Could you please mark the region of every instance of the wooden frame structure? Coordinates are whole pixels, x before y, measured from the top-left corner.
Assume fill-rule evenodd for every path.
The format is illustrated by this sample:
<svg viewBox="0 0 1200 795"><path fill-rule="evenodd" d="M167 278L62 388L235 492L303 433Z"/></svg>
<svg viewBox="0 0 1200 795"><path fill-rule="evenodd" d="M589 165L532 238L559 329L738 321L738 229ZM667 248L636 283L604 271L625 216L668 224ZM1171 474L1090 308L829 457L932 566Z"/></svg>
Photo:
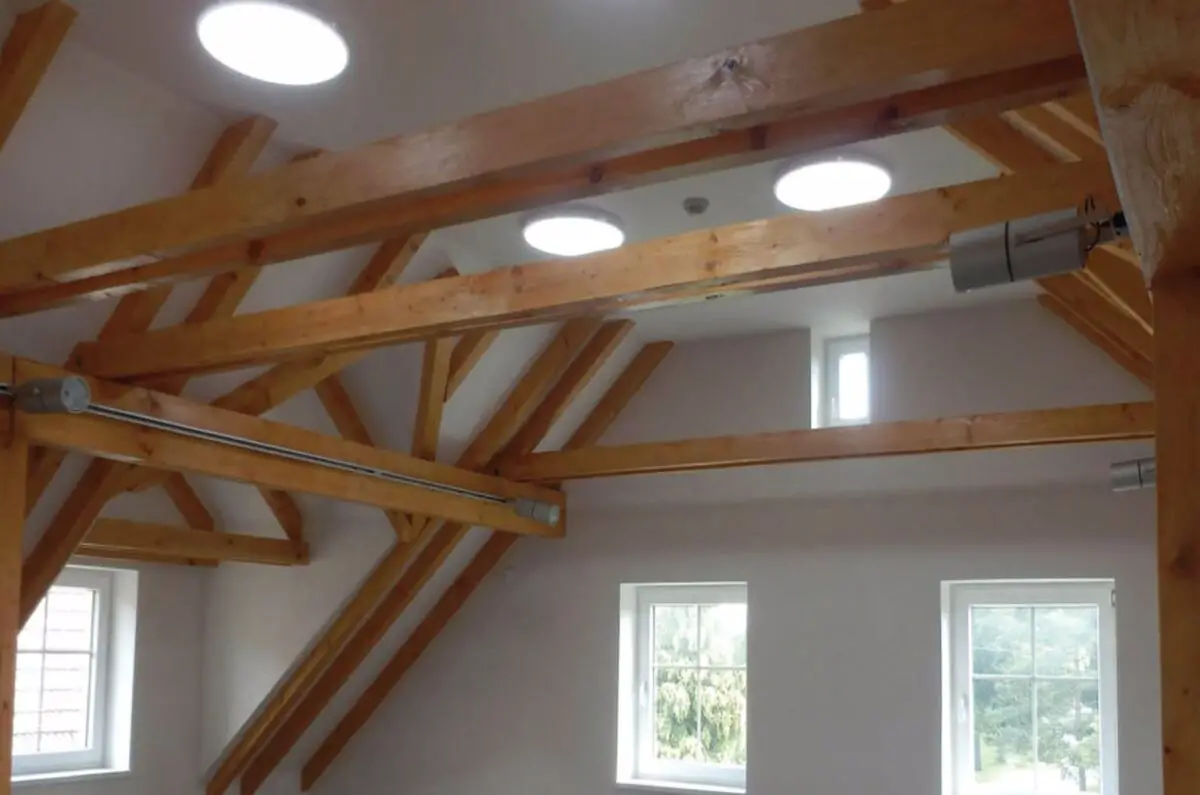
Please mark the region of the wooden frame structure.
<svg viewBox="0 0 1200 795"><path fill-rule="evenodd" d="M224 131L186 194L0 243L0 317L35 311L117 288L130 289L96 340L80 342L65 367L87 375L101 404L345 460L443 485L565 505L557 484L569 478L1031 445L1159 438L1159 524L1165 795L1189 795L1200 776L1200 572L1194 562L1200 542L1200 388L1196 386L1200 251L1200 64L1190 44L1200 30L1200 10L1186 0L975 0L863 0L867 13L342 153L310 153L281 168L245 176L275 127L269 119L251 116ZM1040 281L1042 303L1156 392L1154 402L617 447L597 447L603 433L668 353L669 342L644 347L560 451L534 453L538 444L628 335L634 323L604 313L739 292L764 292L925 268L944 255L947 237L957 231L1077 204L1089 196L1127 213L1137 248L1099 248L1082 273ZM224 448L164 431L129 427L92 415L35 415L0 408L0 529L0 795L8 792L16 632L73 552L198 565L236 560L287 566L307 562L302 516L289 490L353 499L383 508L397 535L394 547L227 748L208 783L208 795L220 795L238 780L245 795L257 791L473 525L496 532L303 767L302 787L311 787L520 534L561 535L503 505ZM695 172L731 167L940 124L999 167L1007 176L813 217L789 216L638 244L605 254L392 287L431 229ZM548 322L562 324L454 466L436 463L442 410L505 327ZM379 449L337 374L377 347L415 339L425 344L411 455ZM234 314L263 266L370 241L380 245L345 297L245 316ZM4 143L71 25L75 12L54 0L21 15L0 52L0 147ZM222 533L184 472L241 480L257 485L286 539ZM19 545L23 521L59 468L63 448L97 456L25 561ZM97 519L114 494L163 487L188 526L168 527ZM307 388L314 389L342 438L325 436L257 418ZM208 406L176 397L192 374L267 363L271 368ZM211 278L185 325L148 330L177 280ZM10 384L67 370L0 354L0 372ZM1139 263L1151 279L1153 303L1136 268Z"/></svg>

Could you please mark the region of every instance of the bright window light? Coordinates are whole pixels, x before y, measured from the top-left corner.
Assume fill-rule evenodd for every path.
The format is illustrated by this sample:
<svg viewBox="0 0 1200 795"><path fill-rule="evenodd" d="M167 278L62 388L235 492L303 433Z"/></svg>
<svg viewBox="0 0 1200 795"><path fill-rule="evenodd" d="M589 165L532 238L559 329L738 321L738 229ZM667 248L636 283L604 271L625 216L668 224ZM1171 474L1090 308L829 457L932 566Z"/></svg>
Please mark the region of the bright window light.
<svg viewBox="0 0 1200 795"><path fill-rule="evenodd" d="M239 73L258 80L281 85L311 85L331 80L344 70L348 62L348 51L345 41L332 26L306 11L270 0L232 0L211 6L200 17L197 24L197 33L202 45L217 61Z"/></svg>
<svg viewBox="0 0 1200 795"><path fill-rule="evenodd" d="M585 255L618 248L624 243L625 237L618 217L590 207L567 207L526 218L523 227L523 237L530 246L542 252L557 256L569 257Z"/></svg>
<svg viewBox="0 0 1200 795"><path fill-rule="evenodd" d="M833 338L826 341L825 355L825 408L824 425L831 426L862 424L870 421L869 340L867 336Z"/></svg>
<svg viewBox="0 0 1200 795"><path fill-rule="evenodd" d="M816 212L868 203L883 198L889 191L893 182L889 172L880 165L859 159L839 159L800 165L785 172L775 183L775 195L781 203L798 210Z"/></svg>

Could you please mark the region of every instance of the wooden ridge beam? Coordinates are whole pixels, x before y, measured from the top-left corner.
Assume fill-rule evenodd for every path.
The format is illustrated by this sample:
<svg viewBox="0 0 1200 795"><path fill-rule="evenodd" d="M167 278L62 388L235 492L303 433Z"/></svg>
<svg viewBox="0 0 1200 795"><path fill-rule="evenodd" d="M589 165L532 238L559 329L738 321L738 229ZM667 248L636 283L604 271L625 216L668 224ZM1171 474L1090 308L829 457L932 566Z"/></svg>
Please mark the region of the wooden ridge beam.
<svg viewBox="0 0 1200 795"><path fill-rule="evenodd" d="M505 410L519 401L511 394L476 439L494 440L506 435L512 437L499 452L481 445L469 445L459 464L473 464L486 454L488 467L494 467L509 449L519 454L533 450L556 419L592 380L633 325L628 321L613 321L603 325L583 344L565 327L521 379L537 389L514 389L513 393L542 392L540 403L529 413ZM351 640L281 728L250 765L241 779L241 795L254 795L387 632L454 549L462 542L471 527L460 524L447 524L434 533L406 573Z"/></svg>
<svg viewBox="0 0 1200 795"><path fill-rule="evenodd" d="M586 478L784 464L854 458L883 457L1082 443L1124 441L1153 438L1153 403L1129 403L873 424L861 426L800 430L583 449L569 452L536 453L519 458L503 469L506 475L522 481L549 482Z"/></svg>
<svg viewBox="0 0 1200 795"><path fill-rule="evenodd" d="M78 13L68 5L58 0L50 0L41 5L18 15L0 51L0 149L5 144L66 36Z"/></svg>
<svg viewBox="0 0 1200 795"><path fill-rule="evenodd" d="M901 94L1024 69L1034 71L1017 91L1037 86L1037 71L1078 67L1080 54L1066 3L1041 0L978 0L968 5L949 0L912 0L879 13L847 18L477 116L428 131L300 162L242 181L236 190L217 188L161 201L15 239L0 245L0 287L30 284L50 278L60 280L89 268L153 252L176 252L222 241L250 241L276 231L309 228L317 221L335 217L343 226L363 225L361 215L371 213L394 231L395 217L406 206L502 179L650 147L702 130L743 128L770 121L797 109L828 113ZM970 95L952 106L1005 98ZM355 237L342 233L331 247L351 246ZM869 53L870 57L845 58L848 52ZM374 227L370 234L381 236L390 230Z"/></svg>
<svg viewBox="0 0 1200 795"><path fill-rule="evenodd" d="M1103 135L1134 243L1148 277L1192 272L1198 268L1195 252L1200 248L1200 114L1200 91L1197 87L1200 59L1194 44L1200 32L1200 10L1192 0L1159 0L1150 4L1139 0L1071 0Z"/></svg>
<svg viewBox="0 0 1200 795"><path fill-rule="evenodd" d="M512 534L494 533L367 688L304 765L301 776L301 790L308 791L380 705L403 675L440 633L516 540ZM645 345L624 370L573 434L563 449L572 449L596 444L671 349L672 342Z"/></svg>
<svg viewBox="0 0 1200 795"><path fill-rule="evenodd" d="M421 545L419 541L412 544L399 543L377 567L296 667L270 694L265 705L229 745L206 787L206 795L222 795L264 750L289 717L324 678L323 673L339 658L348 659L356 653L350 646L370 645L374 631L369 625L363 635L355 631L373 616L379 624L385 615L377 609L385 599L397 600L404 592L399 583L404 570L417 571L408 563ZM527 414L526 402L539 399L549 390L557 374L562 371L588 338L582 331L592 327L586 321L566 323L529 366L459 460L462 466L480 466L504 444ZM431 523L422 527L422 539L431 543L440 535L443 540L438 544L456 544L469 528L455 524L438 527Z"/></svg>
<svg viewBox="0 0 1200 795"><path fill-rule="evenodd" d="M487 526L550 536L561 535L561 525L553 527L520 517L508 505L391 481L290 458L266 454L144 426L133 426L87 413L76 415L57 414L29 415L26 420L31 439L42 445L82 450L93 455L175 471L191 472L283 489L293 489L341 499ZM502 479L257 418L218 409L162 393L89 379L94 405L132 411L180 425L337 460L445 486L479 492L503 500L524 497L562 505L562 493L549 489L530 490L525 486ZM15 365L20 382L62 374L60 369L18 358Z"/></svg>
<svg viewBox="0 0 1200 795"><path fill-rule="evenodd" d="M374 293L222 320L190 327L182 326L83 346L74 363L82 371L113 378L138 378L176 372L205 372L353 348L366 348L487 328L539 323L558 317L596 313L652 302L656 305L696 297L699 290L719 293L741 283L784 277L795 280L791 286L860 277L865 266L876 273L926 267L945 256L947 239L953 232L1070 206L1090 195L1115 202L1109 175L1087 163L1063 164L1028 175L1017 175L890 198L870 205L815 215L797 214L654 240L587 257L547 261L393 288Z"/></svg>
<svg viewBox="0 0 1200 795"><path fill-rule="evenodd" d="M129 551L166 555L171 557L214 562L242 562L281 566L305 565L309 562L307 545L287 540L176 527L165 525L124 520L103 518L96 521L78 548L78 554L86 555L114 551Z"/></svg>

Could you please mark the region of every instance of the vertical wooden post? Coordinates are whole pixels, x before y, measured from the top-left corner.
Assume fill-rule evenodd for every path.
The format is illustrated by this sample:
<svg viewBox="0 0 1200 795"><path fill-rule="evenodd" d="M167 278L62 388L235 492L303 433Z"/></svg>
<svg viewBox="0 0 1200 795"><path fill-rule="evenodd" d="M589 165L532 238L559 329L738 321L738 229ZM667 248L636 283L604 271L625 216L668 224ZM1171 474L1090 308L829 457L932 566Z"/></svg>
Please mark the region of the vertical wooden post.
<svg viewBox="0 0 1200 795"><path fill-rule="evenodd" d="M1193 795L1200 786L1200 343L1200 278L1190 275L1156 280L1153 290L1155 305L1158 540L1164 795Z"/></svg>
<svg viewBox="0 0 1200 795"><path fill-rule="evenodd" d="M3 408L0 418L4 428L0 432L0 795L11 795L13 718L15 689L17 636L20 630L20 611L21 541L25 512L27 469L29 448L16 411ZM12 384L10 359L7 375L0 378Z"/></svg>

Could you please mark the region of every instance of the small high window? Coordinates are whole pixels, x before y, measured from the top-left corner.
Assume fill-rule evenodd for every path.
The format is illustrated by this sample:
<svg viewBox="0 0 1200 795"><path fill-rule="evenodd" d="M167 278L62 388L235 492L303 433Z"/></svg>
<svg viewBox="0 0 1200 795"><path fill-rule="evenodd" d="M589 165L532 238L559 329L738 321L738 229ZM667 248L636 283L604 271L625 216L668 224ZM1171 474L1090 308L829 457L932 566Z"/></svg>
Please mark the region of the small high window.
<svg viewBox="0 0 1200 795"><path fill-rule="evenodd" d="M620 729L619 734L618 782L646 783L684 788L715 788L739 792L745 790L747 695L747 591L745 584L622 585Z"/></svg>
<svg viewBox="0 0 1200 795"><path fill-rule="evenodd" d="M1082 793L1117 795L1116 651L1112 581L1020 581L946 584L943 599L947 670L945 674L945 795L1075 795Z"/></svg>
<svg viewBox="0 0 1200 795"><path fill-rule="evenodd" d="M862 336L831 338L825 344L825 360L823 408L823 424L827 426L841 426L868 423L870 419L869 356L869 336Z"/></svg>
<svg viewBox="0 0 1200 795"><path fill-rule="evenodd" d="M57 579L18 635L13 738L13 777L28 778L127 768L132 671L133 614L136 602L136 575L132 572L69 566Z"/></svg>

